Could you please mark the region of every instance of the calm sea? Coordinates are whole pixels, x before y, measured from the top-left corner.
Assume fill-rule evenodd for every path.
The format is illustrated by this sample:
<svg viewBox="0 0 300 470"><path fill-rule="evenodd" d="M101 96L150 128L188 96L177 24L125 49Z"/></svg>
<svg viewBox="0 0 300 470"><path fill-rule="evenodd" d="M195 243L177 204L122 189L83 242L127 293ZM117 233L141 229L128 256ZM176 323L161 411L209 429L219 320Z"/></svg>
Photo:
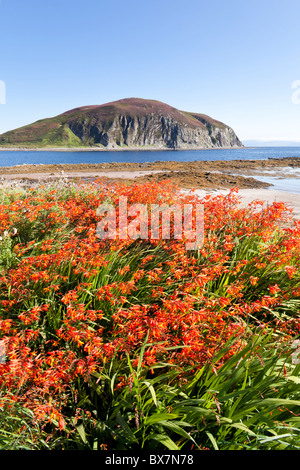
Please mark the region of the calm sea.
<svg viewBox="0 0 300 470"><path fill-rule="evenodd" d="M119 162L129 162L138 163L160 161L191 161L242 160L259 160L271 158L296 157L300 157L300 147L256 147L252 148L232 149L202 150L176 151L0 151L0 166L11 166L27 164L71 164ZM291 177L294 175L289 174L289 178L275 178L271 175L260 179L274 184L273 189L277 189L295 193L300 193L300 179ZM300 176L300 169L290 170L295 172L295 176Z"/></svg>
<svg viewBox="0 0 300 470"><path fill-rule="evenodd" d="M198 150L178 151L85 151L0 151L0 166L12 166L26 164L63 164L122 162L135 162L174 161L198 161L233 160L238 159L253 160L273 158L292 157L300 157L300 147L257 147L255 148L229 149Z"/></svg>

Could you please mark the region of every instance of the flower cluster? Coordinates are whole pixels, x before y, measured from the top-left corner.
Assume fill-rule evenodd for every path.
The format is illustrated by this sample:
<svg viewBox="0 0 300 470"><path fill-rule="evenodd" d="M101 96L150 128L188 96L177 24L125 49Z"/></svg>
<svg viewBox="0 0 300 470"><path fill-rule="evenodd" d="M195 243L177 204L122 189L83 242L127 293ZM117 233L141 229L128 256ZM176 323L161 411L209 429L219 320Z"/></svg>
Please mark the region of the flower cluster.
<svg viewBox="0 0 300 470"><path fill-rule="evenodd" d="M62 430L68 417L75 416L80 393L90 394L112 361L121 361L129 357L134 365L139 361L141 348L147 341L141 366L153 368L160 361L182 369L185 365L197 370L209 362L231 337L238 338L222 360L232 356L254 330L268 331L271 327L280 338L291 338L299 334L300 270L300 224L291 220L290 212L280 202L263 209L259 200L244 208L240 207L238 193L234 190L225 196L199 198L193 193L185 195L171 184L108 184L100 180L92 185L80 185L61 191L57 190L37 189L13 197L0 207L1 231L11 235L9 264L0 264L0 339L5 346L7 362L0 364L0 386L3 393L13 394L15 400L32 410L39 421L54 423ZM108 200L117 207L120 196L127 196L129 204L205 204L204 247L195 251L186 251L184 240L138 240L98 239L96 232L98 206ZM116 390L125 384L120 380L115 383Z"/></svg>

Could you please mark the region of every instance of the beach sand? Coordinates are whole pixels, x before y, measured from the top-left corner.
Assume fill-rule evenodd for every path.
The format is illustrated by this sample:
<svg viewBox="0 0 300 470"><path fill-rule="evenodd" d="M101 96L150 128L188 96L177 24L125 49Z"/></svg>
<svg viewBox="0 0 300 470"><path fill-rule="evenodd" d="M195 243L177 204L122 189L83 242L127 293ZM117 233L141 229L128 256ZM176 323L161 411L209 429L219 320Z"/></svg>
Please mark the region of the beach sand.
<svg viewBox="0 0 300 470"><path fill-rule="evenodd" d="M284 191L280 191L269 189L240 189L238 193L241 203L241 207L246 207L250 203L255 200L259 200L264 202L263 208L270 205L274 202L283 202L288 208L293 210L293 215L295 219L300 219L300 194L296 194L290 193ZM201 197L203 197L209 194L212 195L217 195L221 194L224 195L228 194L229 190L222 190L210 191L199 189L194 192Z"/></svg>
<svg viewBox="0 0 300 470"><path fill-rule="evenodd" d="M29 172L21 172L2 174L0 173L0 178L4 181L10 182L15 181L25 182L28 181L41 183L44 182L56 181L60 178L64 178L70 180L76 179L87 180L95 180L100 178L104 178L112 180L116 180L120 179L124 180L129 179L133 179L143 177L161 172L161 170L140 171L138 170L128 171L73 171L66 172L63 170L57 171L49 171L37 172L33 171Z"/></svg>

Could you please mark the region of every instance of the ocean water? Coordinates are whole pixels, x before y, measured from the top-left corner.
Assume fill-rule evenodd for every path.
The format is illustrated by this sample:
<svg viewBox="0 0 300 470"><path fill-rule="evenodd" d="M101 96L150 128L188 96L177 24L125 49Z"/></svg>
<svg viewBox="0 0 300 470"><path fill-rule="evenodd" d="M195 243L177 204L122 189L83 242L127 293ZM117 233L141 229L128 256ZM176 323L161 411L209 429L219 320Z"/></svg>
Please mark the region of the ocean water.
<svg viewBox="0 0 300 470"><path fill-rule="evenodd" d="M295 194L300 194L300 176L292 178L294 177L289 176L285 178L286 177L259 176L253 176L260 181L272 184L273 186L268 189L283 191Z"/></svg>
<svg viewBox="0 0 300 470"><path fill-rule="evenodd" d="M244 160L258 160L272 158L295 157L300 157L300 147L257 147L255 148L227 149L197 150L179 151L168 150L166 151L63 151L0 151L0 166L11 166L27 164L65 164L121 162L129 162L138 163L160 161L189 161Z"/></svg>

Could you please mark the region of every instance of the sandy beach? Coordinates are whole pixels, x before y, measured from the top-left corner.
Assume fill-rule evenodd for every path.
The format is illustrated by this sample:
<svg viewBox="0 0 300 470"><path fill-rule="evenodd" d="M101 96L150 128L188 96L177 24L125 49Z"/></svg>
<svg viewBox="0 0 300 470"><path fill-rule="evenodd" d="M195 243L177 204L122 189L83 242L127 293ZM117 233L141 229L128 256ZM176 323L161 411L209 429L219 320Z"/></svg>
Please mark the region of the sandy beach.
<svg viewBox="0 0 300 470"><path fill-rule="evenodd" d="M241 207L246 207L250 203L255 200L265 201L263 207L270 205L274 202L283 202L288 208L293 210L293 215L295 219L300 219L300 194L295 194L283 191L279 191L270 189L239 189L238 195L241 201ZM221 190L211 191L200 189L195 191L201 198L207 195L207 194L216 195L222 194L225 195L230 191L226 190Z"/></svg>

